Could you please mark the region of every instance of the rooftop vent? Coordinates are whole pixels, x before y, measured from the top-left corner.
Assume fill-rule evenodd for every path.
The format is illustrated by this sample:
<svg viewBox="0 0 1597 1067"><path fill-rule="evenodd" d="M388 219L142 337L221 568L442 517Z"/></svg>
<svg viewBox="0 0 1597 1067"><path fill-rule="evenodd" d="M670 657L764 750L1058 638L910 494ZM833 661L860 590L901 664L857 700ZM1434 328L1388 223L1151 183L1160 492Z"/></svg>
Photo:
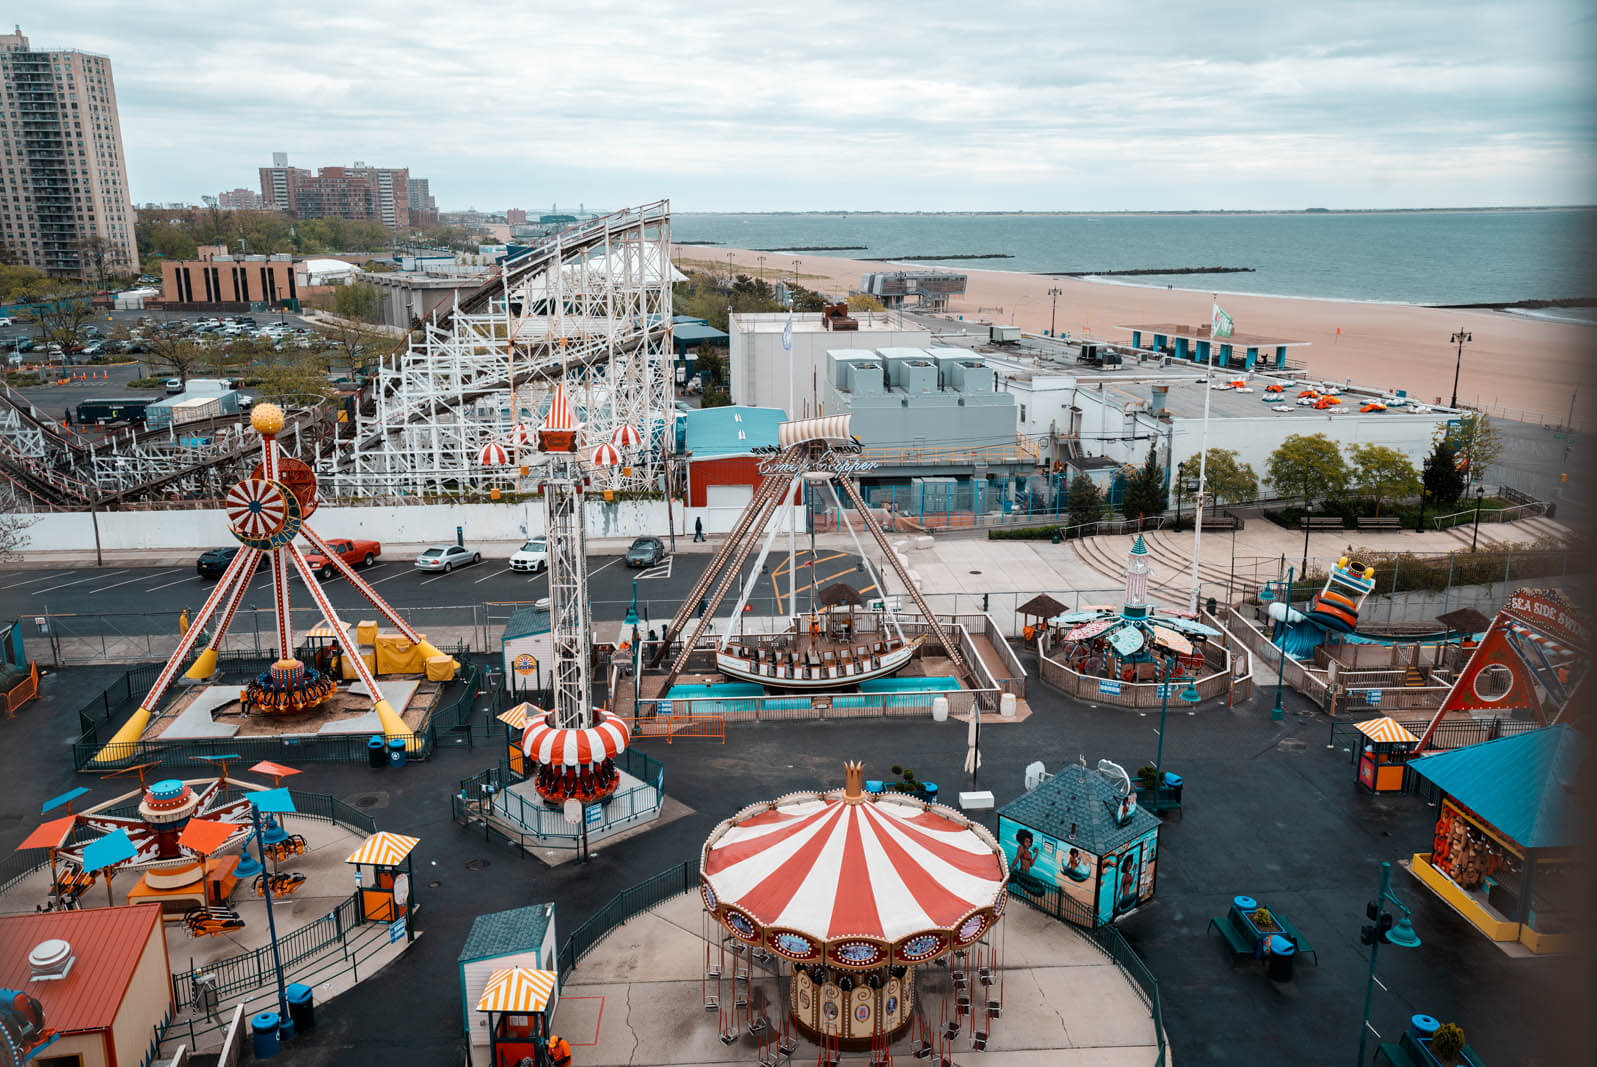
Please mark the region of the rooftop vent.
<svg viewBox="0 0 1597 1067"><path fill-rule="evenodd" d="M69 942L61 939L50 939L40 943L30 951L28 958L31 974L30 981L52 981L66 978L76 960Z"/></svg>

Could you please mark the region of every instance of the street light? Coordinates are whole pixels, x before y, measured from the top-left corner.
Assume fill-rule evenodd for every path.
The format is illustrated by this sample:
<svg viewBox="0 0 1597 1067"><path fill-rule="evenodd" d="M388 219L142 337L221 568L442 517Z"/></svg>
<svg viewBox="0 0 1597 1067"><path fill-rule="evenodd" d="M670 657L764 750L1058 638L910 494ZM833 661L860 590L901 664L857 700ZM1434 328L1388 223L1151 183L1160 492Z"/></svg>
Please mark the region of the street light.
<svg viewBox="0 0 1597 1067"><path fill-rule="evenodd" d="M763 283L763 267L766 260L766 256L760 255L756 257L759 267L759 280Z"/></svg>
<svg viewBox="0 0 1597 1067"><path fill-rule="evenodd" d="M1472 342L1472 337L1470 333L1460 329L1452 335L1451 342L1457 344L1457 355L1455 367L1455 379L1453 387L1451 407L1456 409L1458 405L1457 394L1458 389L1459 373L1461 366L1463 344Z"/></svg>
<svg viewBox="0 0 1597 1067"><path fill-rule="evenodd" d="M640 668L641 661L638 634L639 616L637 610L637 579L632 579L632 599L624 618L624 623L631 627L631 650L633 661L633 681L634 697L633 720L636 725L639 712Z"/></svg>
<svg viewBox="0 0 1597 1067"><path fill-rule="evenodd" d="M1484 494L1484 486L1477 486L1475 492L1476 501L1474 519L1474 527L1472 537L1472 553L1476 551L1478 544L1478 536L1480 512Z"/></svg>
<svg viewBox="0 0 1597 1067"><path fill-rule="evenodd" d="M1419 947L1421 940L1413 929L1410 909L1389 890L1391 866L1390 862L1382 862L1378 897L1367 904L1366 915L1372 922L1361 929L1361 943L1368 944L1371 948L1357 1063L1361 1067L1366 1063L1365 1057L1367 1038L1372 1029L1369 1022L1379 946L1383 940L1398 947L1411 948ZM1388 901L1402 910L1402 917L1394 924L1392 915L1384 909Z"/></svg>
<svg viewBox="0 0 1597 1067"><path fill-rule="evenodd" d="M1281 625L1281 635L1279 645L1278 676L1274 703L1271 714L1272 721L1281 721L1284 717L1283 692L1286 630L1291 609L1294 570L1288 566L1287 588ZM1267 604L1276 598L1267 585L1258 598Z"/></svg>
<svg viewBox="0 0 1597 1067"><path fill-rule="evenodd" d="M1056 316L1057 308L1057 297L1062 294L1062 290L1056 287L1048 289L1047 293L1052 299L1049 337L1057 338Z"/></svg>

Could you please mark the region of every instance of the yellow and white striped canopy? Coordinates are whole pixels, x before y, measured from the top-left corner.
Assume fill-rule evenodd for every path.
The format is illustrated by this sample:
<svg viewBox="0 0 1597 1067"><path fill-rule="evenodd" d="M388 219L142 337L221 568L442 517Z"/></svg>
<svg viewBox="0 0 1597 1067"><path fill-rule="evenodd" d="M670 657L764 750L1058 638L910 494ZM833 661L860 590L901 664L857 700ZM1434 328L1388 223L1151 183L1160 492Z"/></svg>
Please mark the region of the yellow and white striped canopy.
<svg viewBox="0 0 1597 1067"><path fill-rule="evenodd" d="M346 859L345 863L384 866L398 866L419 842L419 838L384 831L380 831L370 836L357 850Z"/></svg>
<svg viewBox="0 0 1597 1067"><path fill-rule="evenodd" d="M525 729L528 721L528 714L529 710L541 716L542 712L525 701L506 710L496 718L514 729Z"/></svg>
<svg viewBox="0 0 1597 1067"><path fill-rule="evenodd" d="M558 978L555 971L513 967L497 970L491 975L476 1006L477 1011L486 1012L531 1013L545 1010Z"/></svg>
<svg viewBox="0 0 1597 1067"><path fill-rule="evenodd" d="M305 638L336 639L340 634L330 625L324 622L313 627L305 633ZM346 633L349 625L345 624Z"/></svg>
<svg viewBox="0 0 1597 1067"><path fill-rule="evenodd" d="M1391 717L1380 717L1354 723L1355 727L1373 741L1379 743L1402 743L1417 744L1419 739Z"/></svg>

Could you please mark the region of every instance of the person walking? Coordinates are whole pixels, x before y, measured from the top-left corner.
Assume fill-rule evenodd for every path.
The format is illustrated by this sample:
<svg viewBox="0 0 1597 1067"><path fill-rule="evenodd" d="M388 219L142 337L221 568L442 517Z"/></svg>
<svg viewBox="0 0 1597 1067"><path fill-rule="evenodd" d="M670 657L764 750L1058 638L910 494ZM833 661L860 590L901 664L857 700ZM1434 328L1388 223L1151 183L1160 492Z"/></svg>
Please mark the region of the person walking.
<svg viewBox="0 0 1597 1067"><path fill-rule="evenodd" d="M693 542L704 542L706 539L703 530L702 518L700 517L695 519L695 528Z"/></svg>

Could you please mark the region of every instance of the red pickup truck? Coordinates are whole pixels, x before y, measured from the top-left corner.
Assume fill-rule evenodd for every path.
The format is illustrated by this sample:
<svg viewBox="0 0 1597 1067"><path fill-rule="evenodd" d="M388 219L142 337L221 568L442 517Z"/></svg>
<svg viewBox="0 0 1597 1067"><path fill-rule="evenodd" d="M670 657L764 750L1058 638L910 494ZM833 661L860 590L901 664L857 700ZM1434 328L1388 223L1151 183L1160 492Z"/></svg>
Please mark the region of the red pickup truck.
<svg viewBox="0 0 1597 1067"><path fill-rule="evenodd" d="M352 567L371 566L382 551L380 542L371 540L329 539L326 543L346 564ZM307 563L321 579L330 579L335 573L334 564L319 551L313 551L306 554Z"/></svg>

